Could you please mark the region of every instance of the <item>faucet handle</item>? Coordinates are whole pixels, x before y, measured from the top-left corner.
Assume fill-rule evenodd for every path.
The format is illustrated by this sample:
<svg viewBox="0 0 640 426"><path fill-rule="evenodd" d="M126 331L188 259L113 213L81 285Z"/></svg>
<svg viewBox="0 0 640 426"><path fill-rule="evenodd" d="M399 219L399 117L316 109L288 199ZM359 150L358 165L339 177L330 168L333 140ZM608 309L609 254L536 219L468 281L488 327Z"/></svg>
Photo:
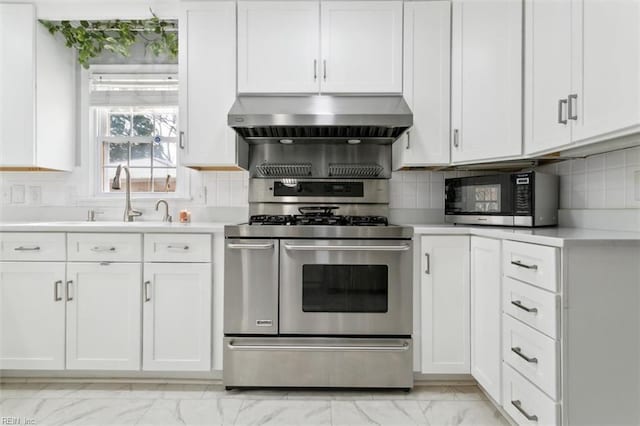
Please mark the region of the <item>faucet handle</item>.
<svg viewBox="0 0 640 426"><path fill-rule="evenodd" d="M96 215L103 214L105 213L102 211L97 211L94 209L89 209L87 213L87 221L92 222L96 221Z"/></svg>

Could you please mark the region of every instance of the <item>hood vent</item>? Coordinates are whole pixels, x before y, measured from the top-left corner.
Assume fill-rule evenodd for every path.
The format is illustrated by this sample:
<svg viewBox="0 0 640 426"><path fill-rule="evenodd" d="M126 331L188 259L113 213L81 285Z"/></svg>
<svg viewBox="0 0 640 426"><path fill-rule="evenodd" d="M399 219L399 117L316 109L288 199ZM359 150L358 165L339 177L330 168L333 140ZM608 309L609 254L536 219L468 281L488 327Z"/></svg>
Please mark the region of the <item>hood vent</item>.
<svg viewBox="0 0 640 426"><path fill-rule="evenodd" d="M243 96L239 96L228 114L228 124L249 143L272 142L337 142L390 144L403 134L413 123L412 113L402 96Z"/></svg>

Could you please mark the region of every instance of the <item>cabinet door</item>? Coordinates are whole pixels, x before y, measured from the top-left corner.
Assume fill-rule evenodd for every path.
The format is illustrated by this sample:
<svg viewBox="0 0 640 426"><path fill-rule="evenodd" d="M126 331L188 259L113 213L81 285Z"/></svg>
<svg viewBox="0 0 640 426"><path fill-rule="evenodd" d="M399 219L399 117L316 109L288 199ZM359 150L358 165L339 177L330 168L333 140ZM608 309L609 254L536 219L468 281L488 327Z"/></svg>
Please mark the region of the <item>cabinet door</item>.
<svg viewBox="0 0 640 426"><path fill-rule="evenodd" d="M471 271L470 275L471 285L471 374L492 398L499 404L501 403L501 367L502 363L501 346L501 241L493 239L472 236L470 244L471 262Z"/></svg>
<svg viewBox="0 0 640 426"><path fill-rule="evenodd" d="M327 1L321 3L321 91L332 93L402 93L402 1Z"/></svg>
<svg viewBox="0 0 640 426"><path fill-rule="evenodd" d="M254 1L238 1L238 93L287 93L302 92L310 93L319 91L318 69L320 22L318 1Z"/></svg>
<svg viewBox="0 0 640 426"><path fill-rule="evenodd" d="M35 162L35 107L34 103L35 97L35 34L34 29L35 21L35 7L30 4L0 4L0 166L5 167L33 166Z"/></svg>
<svg viewBox="0 0 640 426"><path fill-rule="evenodd" d="M413 112L414 122L413 126L402 139L393 145L393 156L394 170L403 167L449 164L450 84L450 38L451 34L450 15L451 7L448 1L405 2L404 25L404 97Z"/></svg>
<svg viewBox="0 0 640 426"><path fill-rule="evenodd" d="M421 325L422 333L422 373L470 374L470 335L469 324L470 320L469 293L469 236L424 236L421 241L422 251Z"/></svg>
<svg viewBox="0 0 640 426"><path fill-rule="evenodd" d="M522 0L453 0L452 8L452 162L465 162L519 156L522 150Z"/></svg>
<svg viewBox="0 0 640 426"><path fill-rule="evenodd" d="M33 369L60 370L64 369L65 315L64 288L65 268L64 262L1 262L0 267L0 369Z"/></svg>
<svg viewBox="0 0 640 426"><path fill-rule="evenodd" d="M143 370L208 371L211 367L211 331L212 285L211 263L190 264L186 263L145 263L144 267L143 349Z"/></svg>
<svg viewBox="0 0 640 426"><path fill-rule="evenodd" d="M571 130L567 115L567 99L571 85L571 3L567 1L545 0L525 0L525 96L524 115L525 153L529 154L552 150L558 147L569 144L571 139Z"/></svg>
<svg viewBox="0 0 640 426"><path fill-rule="evenodd" d="M236 97L236 22L235 3L231 1L217 1L215 2L181 2L181 8L179 36L180 122L180 158L183 165L197 167L236 166L237 162L235 133L227 124L227 115Z"/></svg>
<svg viewBox="0 0 640 426"><path fill-rule="evenodd" d="M67 303L67 369L104 370L140 370L141 332L141 264L137 263L67 263L66 299Z"/></svg>
<svg viewBox="0 0 640 426"><path fill-rule="evenodd" d="M617 131L627 133L640 131L640 2L636 0L572 0L573 12L572 31L573 37L573 66L572 95L576 96L571 102L574 123L572 131L572 141L575 142Z"/></svg>

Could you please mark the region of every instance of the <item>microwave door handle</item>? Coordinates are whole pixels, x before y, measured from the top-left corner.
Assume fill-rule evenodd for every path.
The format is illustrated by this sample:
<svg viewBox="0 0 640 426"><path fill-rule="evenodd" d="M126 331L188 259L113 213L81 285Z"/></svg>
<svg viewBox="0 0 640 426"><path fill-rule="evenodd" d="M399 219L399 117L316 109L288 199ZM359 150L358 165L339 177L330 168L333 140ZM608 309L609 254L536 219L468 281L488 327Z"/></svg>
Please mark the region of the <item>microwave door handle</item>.
<svg viewBox="0 0 640 426"><path fill-rule="evenodd" d="M284 243L284 249L292 251L406 251L410 249L410 245L406 244L398 245L324 245L302 244L294 244Z"/></svg>

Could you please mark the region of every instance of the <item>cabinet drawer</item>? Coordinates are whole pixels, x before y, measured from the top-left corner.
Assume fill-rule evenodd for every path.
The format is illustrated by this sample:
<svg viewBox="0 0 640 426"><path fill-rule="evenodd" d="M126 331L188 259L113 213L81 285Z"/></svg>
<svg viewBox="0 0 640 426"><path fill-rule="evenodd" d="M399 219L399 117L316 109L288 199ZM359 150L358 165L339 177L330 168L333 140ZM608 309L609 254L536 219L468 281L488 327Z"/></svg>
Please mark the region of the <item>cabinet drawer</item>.
<svg viewBox="0 0 640 426"><path fill-rule="evenodd" d="M559 296L538 288L521 282L508 277L503 277L503 312L507 313L550 337L555 339L558 335L559 325Z"/></svg>
<svg viewBox="0 0 640 426"><path fill-rule="evenodd" d="M558 269L559 257L557 248L533 244L510 241L504 241L503 246L503 270L505 275L555 292L558 292Z"/></svg>
<svg viewBox="0 0 640 426"><path fill-rule="evenodd" d="M106 261L129 262L140 262L142 259L142 243L140 234L122 234L100 233L71 233L67 235L67 256L69 261Z"/></svg>
<svg viewBox="0 0 640 426"><path fill-rule="evenodd" d="M559 347L558 342L507 315L503 315L503 360L535 384L554 400L558 400L559 368Z"/></svg>
<svg viewBox="0 0 640 426"><path fill-rule="evenodd" d="M144 239L144 256L145 262L211 262L211 235L207 234L145 234Z"/></svg>
<svg viewBox="0 0 640 426"><path fill-rule="evenodd" d="M560 412L560 405L552 400L507 364L503 363L503 394L504 396L503 407L506 411L518 425L559 425L561 421Z"/></svg>
<svg viewBox="0 0 640 426"><path fill-rule="evenodd" d="M65 233L30 233L16 232L14 233L0 233L0 260L5 261L66 261L65 248Z"/></svg>

